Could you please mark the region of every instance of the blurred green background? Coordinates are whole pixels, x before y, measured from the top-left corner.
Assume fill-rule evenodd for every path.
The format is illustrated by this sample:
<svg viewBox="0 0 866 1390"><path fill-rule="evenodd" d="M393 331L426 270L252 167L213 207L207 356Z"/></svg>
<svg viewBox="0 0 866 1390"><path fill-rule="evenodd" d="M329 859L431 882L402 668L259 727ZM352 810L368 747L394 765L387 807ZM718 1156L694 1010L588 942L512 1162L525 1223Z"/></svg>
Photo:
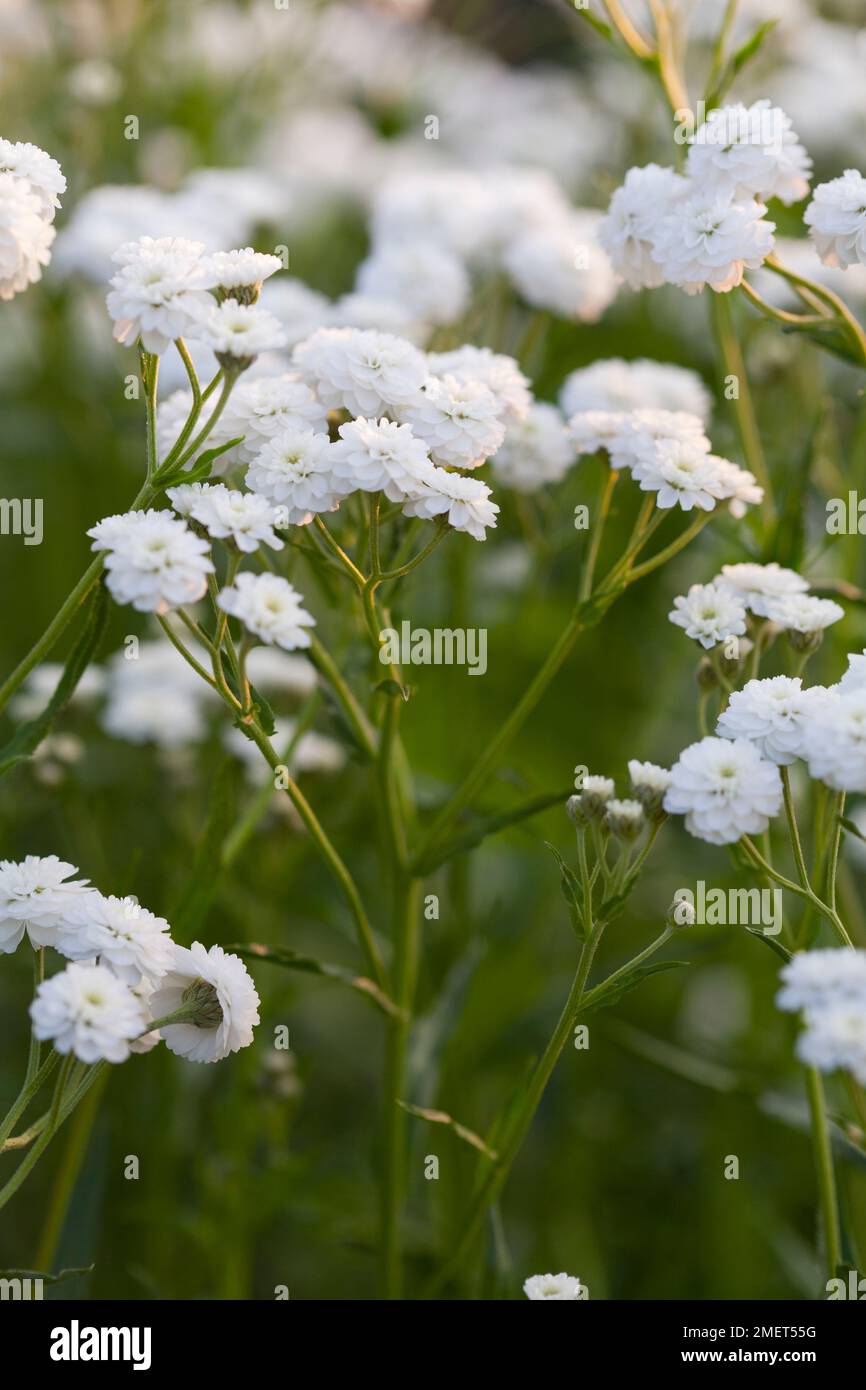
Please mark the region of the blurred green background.
<svg viewBox="0 0 866 1390"><path fill-rule="evenodd" d="M379 1016L350 990L262 965L253 969L264 1006L255 1045L213 1069L155 1052L113 1071L97 1103L82 1108L0 1221L0 1267L95 1267L61 1289L66 1297L271 1298L280 1284L295 1298L368 1298L375 1270L377 1127L383 1035ZM507 1188L502 1211L513 1273L498 1288L515 1298L526 1275L546 1269L578 1273L594 1298L813 1298L820 1292L812 1163L790 1019L774 1010L777 959L740 930L697 927L668 952L690 966L647 983L615 1010L592 1017L589 1051L566 1050ZM673 596L738 558L776 558L816 575L863 582L861 540L825 537L822 502L863 480L865 421L860 378L738 307L767 455L787 510L781 532L762 551L751 523L715 522L683 558L631 591L579 646L475 809L491 811L538 793L569 790L575 764L624 779L630 756L667 764L696 736L696 649L666 620ZM229 827L256 795L239 773L227 772L219 733L176 756L110 738L87 706L75 706L59 726L86 749L72 761L40 757L0 782L1 857L58 853L107 892L130 893L173 922L182 940L270 942L350 965L355 959L350 923L318 861L284 816L271 814L215 884L206 912L190 911L186 891L218 793ZM8 51L0 73L6 137L36 141L60 160L69 181L59 228L86 191L105 182L175 184L195 167L240 165L289 95L296 67L249 42L235 68L196 59L204 40L178 40L200 21L228 47L264 7L65 2L18 9L18 52ZM133 354L112 346L99 285L52 271L24 296L0 307L1 494L44 498L45 536L40 548L1 538L0 673L9 671L52 615L87 561L86 527L129 504L143 469L143 408L123 396ZM440 897L439 920L426 922L412 1099L442 1107L482 1133L547 1037L574 972L575 946L546 839L570 857L574 841L565 813L557 808L442 868L424 887ZM503 495L499 530L483 547L454 536L402 591L394 612L416 624L488 627L487 677L433 667L414 670L404 732L423 804L439 801L519 695L560 631L572 604L583 539L572 527L573 506L597 495L597 464L585 464L525 506ZM441 24L474 51L486 49L517 69L554 62L611 136L593 151L578 200L600 208L628 165L665 154L654 91L614 65L564 4L439 5L407 24ZM567 371L599 358L645 356L690 366L719 394L707 304L666 292L621 296L597 326L550 320L525 361L541 397L552 399ZM627 912L606 935L600 966L613 969L656 935L677 886L744 883L728 855L667 826ZM473 1156L453 1136L413 1122L406 1246L418 1275L456 1227L473 1174ZM387 916L370 777L352 758L338 778L312 774L302 784L358 878L376 925ZM366 237L363 212L343 200L291 234L291 272L332 296L349 289ZM11 1098L24 1068L29 965L22 950L0 962L0 1089ZM362 695L373 683L353 614L329 607L301 568L296 579ZM346 83L340 96L384 141L405 131L412 76L391 101ZM865 610L854 602L815 660L813 677L833 681L866 638ZM841 1164L843 1208L851 1255L866 1232L864 1171ZM718 397L711 430L715 450L741 461L728 403ZM153 635L138 614L113 608L103 660L131 633ZM862 946L861 866L848 864L844 898ZM623 487L615 505L612 547L628 530L635 498ZM496 346L514 351L526 320L515 308ZM766 59L766 94L788 57L781 43ZM819 174L840 172L844 153L818 152ZM142 140L122 138L127 113L141 116ZM291 1054L273 1051L274 1028L289 1026ZM440 1156L440 1181L424 1181L424 1155ZM315 728L340 739L339 724L324 710ZM726 1155L740 1157L740 1180L724 1180ZM477 342L491 325L480 290ZM127 1155L140 1158L138 1181L123 1177Z"/></svg>

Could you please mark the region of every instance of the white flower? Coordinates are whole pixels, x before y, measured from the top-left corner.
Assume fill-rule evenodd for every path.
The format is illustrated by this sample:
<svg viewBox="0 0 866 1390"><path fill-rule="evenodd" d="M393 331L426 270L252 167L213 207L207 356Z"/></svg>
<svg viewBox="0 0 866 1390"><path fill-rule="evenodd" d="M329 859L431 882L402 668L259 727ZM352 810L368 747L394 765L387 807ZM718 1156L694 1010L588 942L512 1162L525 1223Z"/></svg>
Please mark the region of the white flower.
<svg viewBox="0 0 866 1390"><path fill-rule="evenodd" d="M708 420L712 407L712 397L697 373L681 366L644 359L625 360L618 357L594 362L571 373L565 380L560 391L559 402L566 416L588 411L627 411L659 408L673 412L685 412L704 422Z"/></svg>
<svg viewBox="0 0 866 1390"><path fill-rule="evenodd" d="M278 281L267 281L262 290L262 305L280 321L287 336L286 346L290 349L330 322L332 307L327 297L312 289L299 279L281 275Z"/></svg>
<svg viewBox="0 0 866 1390"><path fill-rule="evenodd" d="M670 621L684 629L687 636L699 642L706 650L729 638L743 636L746 631L746 609L740 598L729 589L717 583L704 585L698 584L691 585L686 596L675 596L673 609L668 616Z"/></svg>
<svg viewBox="0 0 866 1390"><path fill-rule="evenodd" d="M697 838L718 845L737 842L742 836L763 833L772 817L778 814L782 803L782 785L778 767L761 757L754 744L743 739L729 740L706 736L683 751L671 771L671 785L665 796L664 809L673 814L685 814L686 829Z"/></svg>
<svg viewBox="0 0 866 1390"><path fill-rule="evenodd" d="M515 359L504 354L494 352L489 348L467 344L449 351L428 353L427 358L430 371L434 376L451 376L464 383L469 381L480 382L492 391L498 402L500 415L507 427L527 417L532 401L530 384Z"/></svg>
<svg viewBox="0 0 866 1390"><path fill-rule="evenodd" d="M704 123L692 137L686 165L686 175L701 187L740 197L756 196L765 199L776 197L788 206L808 195L812 163L791 127L790 118L764 98L748 108L739 103L710 111Z"/></svg>
<svg viewBox="0 0 866 1390"><path fill-rule="evenodd" d="M247 673L256 688L264 690L272 689L296 697L306 697L316 689L318 681L315 669L306 657L289 654L271 647L258 646L249 653L247 659ZM244 737L244 744L251 746L249 741Z"/></svg>
<svg viewBox="0 0 866 1390"><path fill-rule="evenodd" d="M776 1006L785 1011L817 1010L842 1003L859 1003L866 1011L866 951L835 948L798 951L785 965L779 973L784 986L776 997Z"/></svg>
<svg viewBox="0 0 866 1390"><path fill-rule="evenodd" d="M363 295L394 301L406 306L413 316L430 324L443 325L452 323L464 312L470 296L470 280L462 261L451 252L431 241L414 240L401 244L388 242L380 246L359 266L356 279L356 289Z"/></svg>
<svg viewBox="0 0 866 1390"><path fill-rule="evenodd" d="M612 833L625 840L635 839L641 832L646 824L645 808L639 799L628 799L612 798L607 804L605 815L605 824Z"/></svg>
<svg viewBox="0 0 866 1390"><path fill-rule="evenodd" d="M709 491L720 500L728 502L730 513L736 518L742 518L745 514L747 506L762 503L764 490L757 482L753 474L730 461L714 454L709 454L708 461L713 465L714 479Z"/></svg>
<svg viewBox="0 0 866 1390"><path fill-rule="evenodd" d="M767 611L766 615L771 621L784 629L805 635L811 635L821 632L845 616L844 609L834 601L805 594L791 594L776 598L768 598L766 605Z"/></svg>
<svg viewBox="0 0 866 1390"><path fill-rule="evenodd" d="M599 230L599 242L611 259L615 271L632 289L653 288L665 283L663 272L653 254L661 220L677 202L687 195L689 188L688 182L669 168L651 164L629 170L621 187L615 191Z"/></svg>
<svg viewBox="0 0 866 1390"><path fill-rule="evenodd" d="M775 562L764 565L748 562L724 566L715 583L725 585L734 591L749 610L758 616L769 617L769 605L787 597L805 593L808 588L808 582L794 571L780 566Z"/></svg>
<svg viewBox="0 0 866 1390"><path fill-rule="evenodd" d="M419 171L414 168L388 179L375 194L371 222L371 233L374 245L406 245L427 241L462 255L476 252L486 238L491 212L490 200L481 180L472 171L456 168Z"/></svg>
<svg viewBox="0 0 866 1390"><path fill-rule="evenodd" d="M523 298L532 306L549 310L562 317L587 322L596 322L616 296L617 281L611 264L598 242L598 216L593 213L576 211L542 228L532 230L514 240L506 250L502 263Z"/></svg>
<svg viewBox="0 0 866 1390"><path fill-rule="evenodd" d="M191 1061L206 1063L215 1062L252 1043L254 1026L259 1022L259 998L249 973L240 958L215 945L207 951L201 943L195 942L190 949L174 945L172 966L150 998L150 1009L154 1020L168 1016L190 1002L190 990L200 1006L199 1021L170 1024L159 1030L169 1050Z"/></svg>
<svg viewBox="0 0 866 1390"><path fill-rule="evenodd" d="M233 298L227 298L218 304L213 301L199 309L195 316L195 327L189 331L209 347L223 366L230 362L242 369L247 366L260 354L274 351L286 345L286 335L279 322L271 313L255 304L242 303Z"/></svg>
<svg viewBox="0 0 866 1390"><path fill-rule="evenodd" d="M603 814L611 799L615 797L616 788L613 780L604 776L587 774L582 779L580 790L580 807L587 814L596 818Z"/></svg>
<svg viewBox="0 0 866 1390"><path fill-rule="evenodd" d="M744 738L754 743L762 756L781 766L791 765L801 754L805 730L820 702L827 701L827 693L821 686L803 690L801 679L779 675L770 678L749 680L743 688L732 693L728 705L718 720L716 733L725 738Z"/></svg>
<svg viewBox="0 0 866 1390"><path fill-rule="evenodd" d="M122 343L134 344L139 338L147 352L162 354L173 339L196 333L199 316L213 306L213 299L206 291L215 282L202 255L204 244L179 237L154 238L146 236L118 248L111 259L122 268L112 277L107 302L109 314L115 322L114 337Z"/></svg>
<svg viewBox="0 0 866 1390"><path fill-rule="evenodd" d="M632 759L628 763L628 770L635 797L649 815L654 818L658 816L663 806L664 795L671 784L672 776L671 771L655 764Z"/></svg>
<svg viewBox="0 0 866 1390"><path fill-rule="evenodd" d="M209 269L213 272L215 284L223 294L250 303L250 294L256 299L264 281L283 268L283 262L275 255L256 252L252 247L216 253L206 258ZM237 294L232 295L231 291L247 291L247 295Z"/></svg>
<svg viewBox="0 0 866 1390"><path fill-rule="evenodd" d="M203 596L207 588L207 575L214 570L207 543L192 532L184 522L169 512L151 510L130 512L105 518L86 532L93 538L93 551L106 551L107 586L116 603L130 603L138 611L164 614L173 608L195 602Z"/></svg>
<svg viewBox="0 0 866 1390"><path fill-rule="evenodd" d="M31 671L17 694L10 702L10 711L19 721L29 720L42 712L55 691L64 671L63 663L47 661L42 663ZM104 689L105 680L102 668L92 665L84 670L70 699L70 704L89 701L98 697Z"/></svg>
<svg viewBox="0 0 866 1390"><path fill-rule="evenodd" d="M328 435L301 427L285 426L280 433L266 442L254 457L246 473L247 485L274 503L285 525L307 524L315 514L335 510L345 493L334 482L332 474L332 445Z"/></svg>
<svg viewBox="0 0 866 1390"><path fill-rule="evenodd" d="M808 763L811 776L840 791L866 792L866 689L855 689L840 693L828 691L825 700L818 704L810 721L804 731L802 755Z"/></svg>
<svg viewBox="0 0 866 1390"><path fill-rule="evenodd" d="M430 335L431 325L420 321L407 305L395 299L356 292L352 292L340 297L333 305L327 319L329 326L340 328L354 328L364 330L374 330L396 335L414 343L422 342ZM299 335L297 341L309 334Z"/></svg>
<svg viewBox="0 0 866 1390"><path fill-rule="evenodd" d="M220 427L226 439L245 436L237 451L242 461L249 462L268 441L288 428L323 432L327 427L327 409L316 398L306 383L296 373L288 372L275 377L260 377L240 382L233 391L220 422Z"/></svg>
<svg viewBox="0 0 866 1390"><path fill-rule="evenodd" d="M719 475L711 455L706 452L702 442L691 439L673 439L663 438L652 442L632 465L632 474L642 491L656 491L658 507L664 509L679 505L684 512L696 507L709 512L715 507L719 485Z"/></svg>
<svg viewBox="0 0 866 1390"><path fill-rule="evenodd" d="M129 987L105 966L71 963L64 970L41 983L29 1010L35 1036L42 1040L52 1040L57 1051L65 1056L71 1052L81 1061L89 1065L101 1060L119 1064L129 1057L131 1040L145 1029L149 1020L144 1006Z"/></svg>
<svg viewBox="0 0 866 1390"><path fill-rule="evenodd" d="M545 484L560 481L574 461L575 452L569 431L559 410L548 402L535 402L523 420L509 426L505 439L492 461L492 467L496 480L526 494L535 492Z"/></svg>
<svg viewBox="0 0 866 1390"><path fill-rule="evenodd" d="M65 918L59 932L58 949L72 960L93 960L98 956L100 963L109 966L117 977L135 987L142 977L155 981L165 974L172 961L169 922L141 906L134 897L120 898L94 891L80 899Z"/></svg>
<svg viewBox="0 0 866 1390"><path fill-rule="evenodd" d="M228 488L224 484L206 485L182 485L168 490L167 494L175 507L184 516L190 516L206 529L211 538L230 539L241 552L252 553L263 543L278 551L285 545L272 528L282 522L268 498L253 492L246 493Z"/></svg>
<svg viewBox="0 0 866 1390"><path fill-rule="evenodd" d="M486 539L486 528L495 527L499 507L490 500L491 489L480 480L439 468L434 467L403 505L404 514L429 519L443 514L453 529L466 532L479 541Z"/></svg>
<svg viewBox="0 0 866 1390"><path fill-rule="evenodd" d="M26 932L33 947L55 946L59 929L69 912L82 897L92 892L87 880L70 880L70 875L78 872L75 866L53 855L45 857L29 855L19 862L0 860L0 952L9 954L16 949Z"/></svg>
<svg viewBox="0 0 866 1390"><path fill-rule="evenodd" d="M430 475L432 467L425 442L417 437L409 424L398 424L385 420L359 418L339 426L340 439L333 445L331 454L333 479L344 495L356 490L371 492L383 491L390 501L396 502L414 494Z"/></svg>
<svg viewBox="0 0 866 1390"><path fill-rule="evenodd" d="M302 597L286 579L269 573L255 574L243 572L236 577L233 585L222 590L217 598L220 607L243 622L247 629L267 643L274 643L289 651L310 646L311 638L306 629L315 625L315 619L302 607Z"/></svg>
<svg viewBox="0 0 866 1390"><path fill-rule="evenodd" d="M8 173L0 175L0 299L7 300L41 278L42 267L49 263L51 247L56 231L42 215L40 199L23 181Z"/></svg>
<svg viewBox="0 0 866 1390"><path fill-rule="evenodd" d="M759 267L772 250L775 224L765 220L766 206L752 198L734 202L728 195L699 187L676 205L660 222L653 253L661 268L665 281L680 287L690 294L699 292L707 285L717 292L727 292L741 283L745 269Z"/></svg>
<svg viewBox="0 0 866 1390"><path fill-rule="evenodd" d="M66 191L67 184L59 163L38 146L27 142L13 142L0 138L0 173L9 173L22 181L31 192L37 196L40 204L40 215L48 222L53 221L56 209L60 207L59 194Z"/></svg>
<svg viewBox="0 0 866 1390"><path fill-rule="evenodd" d="M400 420L411 425L415 435L426 442L433 461L441 465L474 469L497 451L505 436L505 427L500 417L499 403L493 393L480 382L470 380L462 381L447 375L443 377L429 376L416 403L400 411Z"/></svg>
<svg viewBox="0 0 866 1390"><path fill-rule="evenodd" d="M840 694L847 694L859 691L866 690L866 648L862 654L848 653L848 668L839 681L836 688Z"/></svg>
<svg viewBox="0 0 866 1390"><path fill-rule="evenodd" d="M523 1290L529 1301L553 1300L558 1301L575 1301L581 1298L581 1283L579 1278L562 1273L556 1275L548 1274L531 1276L524 1281Z"/></svg>
<svg viewBox="0 0 866 1390"><path fill-rule="evenodd" d="M812 199L804 214L804 219L821 260L828 266L845 269L856 263L866 264L866 178L856 169L847 169L842 176L817 186Z"/></svg>
<svg viewBox="0 0 866 1390"><path fill-rule="evenodd" d="M428 372L425 356L410 343L392 335L370 330L344 329L321 329L294 349L293 361L297 369L328 408L348 410L353 416L374 416L390 408L407 406L417 399Z"/></svg>
<svg viewBox="0 0 866 1390"><path fill-rule="evenodd" d="M603 448L609 452L611 466L616 469L631 469L637 462L653 458L656 453L655 446L658 441L677 441L686 444L697 453L708 455L711 446L699 417L687 412L658 409L639 409L628 412L592 411L578 413L569 420L569 429L578 454L591 453Z"/></svg>
<svg viewBox="0 0 866 1390"><path fill-rule="evenodd" d="M628 415L623 412L599 411L592 410L575 414L568 422L568 431L576 452L580 456L593 454L601 450L610 450L612 446L624 433L628 433Z"/></svg>
<svg viewBox="0 0 866 1390"><path fill-rule="evenodd" d="M854 1002L839 1001L806 1016L806 1027L798 1039L797 1056L807 1065L816 1067L824 1072L832 1072L839 1068L848 1070L862 1086L866 1083L866 999L860 997Z"/></svg>
<svg viewBox="0 0 866 1390"><path fill-rule="evenodd" d="M132 660L127 655L127 649L116 654L108 664L107 702L102 717L102 727L111 735L136 744L152 742L163 748L174 748L198 741L206 734L205 707L214 697L210 689L193 671L166 639L140 642Z"/></svg>

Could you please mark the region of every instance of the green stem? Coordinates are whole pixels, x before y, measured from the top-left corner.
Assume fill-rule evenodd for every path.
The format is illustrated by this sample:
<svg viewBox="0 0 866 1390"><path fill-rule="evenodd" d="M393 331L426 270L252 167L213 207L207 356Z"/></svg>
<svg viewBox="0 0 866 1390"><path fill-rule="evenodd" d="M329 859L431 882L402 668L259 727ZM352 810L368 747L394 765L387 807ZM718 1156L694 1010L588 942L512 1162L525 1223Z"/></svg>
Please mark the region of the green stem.
<svg viewBox="0 0 866 1390"><path fill-rule="evenodd" d="M766 521L773 521L774 509L772 487L748 381L746 365L734 326L732 307L726 294L712 292L710 296L711 309L716 338L726 375L736 379L736 394L733 400L736 423L746 464L764 491L762 509Z"/></svg>
<svg viewBox="0 0 866 1390"><path fill-rule="evenodd" d="M831 1142L828 1123L823 1082L820 1074L815 1067L806 1067L806 1077L820 1206L822 1217L826 1264L829 1278L836 1278L837 1268L841 1261L841 1234Z"/></svg>
<svg viewBox="0 0 866 1390"><path fill-rule="evenodd" d="M381 1246L383 1295L388 1300L400 1299L402 1291L402 1266L400 1232L400 1218L406 1189L407 1114L398 1103L405 1095L405 1076L409 1031L415 996L418 970L420 931L420 883L401 874L397 887L394 946L394 999L402 1013L388 1022L383 1092L383 1158L381 1191Z"/></svg>

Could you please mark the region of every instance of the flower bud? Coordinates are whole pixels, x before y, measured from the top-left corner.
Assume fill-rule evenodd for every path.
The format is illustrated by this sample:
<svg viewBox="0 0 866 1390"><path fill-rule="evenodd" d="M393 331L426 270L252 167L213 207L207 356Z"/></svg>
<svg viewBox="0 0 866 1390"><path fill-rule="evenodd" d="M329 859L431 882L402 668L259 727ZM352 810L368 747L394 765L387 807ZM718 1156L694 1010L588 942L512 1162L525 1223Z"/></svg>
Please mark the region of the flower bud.
<svg viewBox="0 0 866 1390"><path fill-rule="evenodd" d="M674 930L687 928L694 925L696 920L696 913L691 893L683 890L678 890L674 897L666 916L666 925Z"/></svg>
<svg viewBox="0 0 866 1390"><path fill-rule="evenodd" d="M218 1027L223 1020L223 1013L215 986L199 978L185 989L182 996L182 1004L190 1010L189 1022L197 1027L210 1029Z"/></svg>
<svg viewBox="0 0 866 1390"><path fill-rule="evenodd" d="M583 778L580 796L580 806L585 816L595 820L602 820L607 804L615 795L615 785L612 779L594 775L588 775Z"/></svg>
<svg viewBox="0 0 866 1390"><path fill-rule="evenodd" d="M644 829L646 818L643 806L638 800L613 799L608 802L605 817L605 823L615 836L627 842L636 839Z"/></svg>
<svg viewBox="0 0 866 1390"><path fill-rule="evenodd" d="M649 818L654 821L663 820L665 813L663 808L664 796L671 783L671 772L653 763L630 760L628 766L634 797L640 802Z"/></svg>

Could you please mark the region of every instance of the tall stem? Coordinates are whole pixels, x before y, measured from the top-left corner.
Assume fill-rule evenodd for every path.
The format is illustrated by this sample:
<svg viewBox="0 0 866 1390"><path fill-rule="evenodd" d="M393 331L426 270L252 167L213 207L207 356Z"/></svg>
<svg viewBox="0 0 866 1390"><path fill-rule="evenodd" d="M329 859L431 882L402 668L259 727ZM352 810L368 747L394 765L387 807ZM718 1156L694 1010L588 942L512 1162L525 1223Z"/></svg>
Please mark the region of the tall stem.
<svg viewBox="0 0 866 1390"><path fill-rule="evenodd" d="M726 376L735 377L736 391L733 401L736 424L746 464L764 491L762 510L766 521L772 521L774 514L772 487L748 381L746 365L735 329L731 304L728 296L710 291L710 302L716 338Z"/></svg>
<svg viewBox="0 0 866 1390"><path fill-rule="evenodd" d="M815 1067L806 1067L806 1075L820 1207L822 1215L826 1262L829 1278L834 1278L841 1259L841 1236L835 1177L823 1082L820 1074Z"/></svg>

